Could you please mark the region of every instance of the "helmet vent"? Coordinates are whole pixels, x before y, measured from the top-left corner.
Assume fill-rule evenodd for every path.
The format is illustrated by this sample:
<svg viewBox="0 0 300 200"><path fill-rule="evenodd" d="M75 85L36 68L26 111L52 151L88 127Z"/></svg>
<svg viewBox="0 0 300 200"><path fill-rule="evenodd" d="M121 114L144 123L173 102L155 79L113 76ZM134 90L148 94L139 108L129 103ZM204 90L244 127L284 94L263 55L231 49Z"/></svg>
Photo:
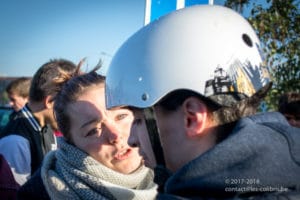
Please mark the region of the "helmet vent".
<svg viewBox="0 0 300 200"><path fill-rule="evenodd" d="M149 95L146 93L142 94L142 97L141 97L143 101L147 101L149 99Z"/></svg>
<svg viewBox="0 0 300 200"><path fill-rule="evenodd" d="M242 37L243 41L250 47L254 46L253 45L253 43L251 39L247 34L243 34Z"/></svg>

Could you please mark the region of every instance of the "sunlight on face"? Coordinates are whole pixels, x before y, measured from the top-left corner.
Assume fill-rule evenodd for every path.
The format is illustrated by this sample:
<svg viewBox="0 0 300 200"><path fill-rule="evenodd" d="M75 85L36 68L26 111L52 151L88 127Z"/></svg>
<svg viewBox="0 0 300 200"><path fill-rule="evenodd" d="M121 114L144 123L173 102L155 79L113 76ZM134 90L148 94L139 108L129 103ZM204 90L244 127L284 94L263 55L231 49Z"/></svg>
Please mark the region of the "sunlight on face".
<svg viewBox="0 0 300 200"><path fill-rule="evenodd" d="M24 107L28 100L28 98L25 98L16 94L11 94L13 93L9 94L8 93L9 102L10 106L16 111L18 111Z"/></svg>
<svg viewBox="0 0 300 200"><path fill-rule="evenodd" d="M68 112L71 117L71 138L74 145L87 153L97 161L110 168L121 173L128 174L137 169L141 164L141 157L138 152L138 148L133 148L128 146L127 142L134 117L132 111L128 109L124 109L106 110L105 105L104 88L102 84L102 88L98 86L90 88L81 95L76 102L68 106Z"/></svg>

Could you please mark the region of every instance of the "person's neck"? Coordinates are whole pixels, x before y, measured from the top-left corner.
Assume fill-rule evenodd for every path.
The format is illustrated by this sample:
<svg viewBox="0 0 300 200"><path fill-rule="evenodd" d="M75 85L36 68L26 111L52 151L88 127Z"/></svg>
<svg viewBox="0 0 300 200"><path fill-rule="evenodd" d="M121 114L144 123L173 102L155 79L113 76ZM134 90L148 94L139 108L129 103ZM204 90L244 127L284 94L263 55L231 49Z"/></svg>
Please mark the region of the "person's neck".
<svg viewBox="0 0 300 200"><path fill-rule="evenodd" d="M45 109L42 103L40 102L28 102L28 104L27 104L31 111L33 115L37 120L42 128L43 127L46 125L44 114L44 111Z"/></svg>
<svg viewBox="0 0 300 200"><path fill-rule="evenodd" d="M214 147L216 144L216 136L213 128L206 130L200 135L193 137L188 138L188 136L186 140L183 139L181 144L180 145L180 153L178 153L178 158L181 158L175 161L177 162L172 164L167 166L167 167L170 171L175 172L191 161L195 159L203 154L207 151Z"/></svg>

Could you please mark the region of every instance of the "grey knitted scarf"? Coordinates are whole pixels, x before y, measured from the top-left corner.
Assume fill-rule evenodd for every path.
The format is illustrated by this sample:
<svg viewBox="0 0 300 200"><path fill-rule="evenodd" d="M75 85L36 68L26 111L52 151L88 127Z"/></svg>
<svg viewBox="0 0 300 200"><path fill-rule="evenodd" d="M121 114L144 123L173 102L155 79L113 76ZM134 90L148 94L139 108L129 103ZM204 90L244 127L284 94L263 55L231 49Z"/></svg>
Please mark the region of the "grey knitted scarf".
<svg viewBox="0 0 300 200"><path fill-rule="evenodd" d="M120 173L106 167L81 150L61 139L59 142L59 149L48 153L45 158L42 166L41 173L42 179L46 189L51 199L94 199L145 199L155 199L157 192L157 186L153 181L154 176L153 171L146 167L142 166L133 173L128 175Z"/></svg>

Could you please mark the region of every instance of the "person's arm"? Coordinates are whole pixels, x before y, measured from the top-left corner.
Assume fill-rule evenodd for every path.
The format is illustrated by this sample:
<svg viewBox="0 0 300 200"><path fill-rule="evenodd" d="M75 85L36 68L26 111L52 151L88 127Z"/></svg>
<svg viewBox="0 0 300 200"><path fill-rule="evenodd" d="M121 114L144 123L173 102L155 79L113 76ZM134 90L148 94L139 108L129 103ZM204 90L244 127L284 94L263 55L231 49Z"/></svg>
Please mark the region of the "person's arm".
<svg viewBox="0 0 300 200"><path fill-rule="evenodd" d="M15 179L20 185L22 185L26 182L29 177L31 173L31 159L30 146L29 142L26 138L16 135L10 135L5 137L0 140L0 152L5 158L8 163L9 164Z"/></svg>

